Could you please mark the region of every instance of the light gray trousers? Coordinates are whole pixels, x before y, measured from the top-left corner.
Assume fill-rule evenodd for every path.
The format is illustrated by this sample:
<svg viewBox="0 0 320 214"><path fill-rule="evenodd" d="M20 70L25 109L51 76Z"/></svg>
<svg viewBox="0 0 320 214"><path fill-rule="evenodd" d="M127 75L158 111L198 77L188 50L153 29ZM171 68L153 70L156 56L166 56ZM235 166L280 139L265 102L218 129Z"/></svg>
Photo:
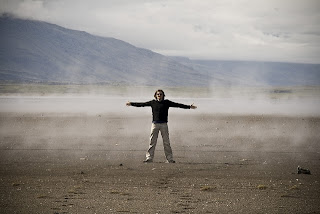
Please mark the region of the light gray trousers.
<svg viewBox="0 0 320 214"><path fill-rule="evenodd" d="M162 136L164 149L164 152L167 160L169 161L173 160L173 156L172 151L170 144L168 127L167 123L152 123L151 129L150 140L149 148L146 154L146 158L147 160L151 159L151 161L154 157L154 154L157 142L159 131L160 131Z"/></svg>

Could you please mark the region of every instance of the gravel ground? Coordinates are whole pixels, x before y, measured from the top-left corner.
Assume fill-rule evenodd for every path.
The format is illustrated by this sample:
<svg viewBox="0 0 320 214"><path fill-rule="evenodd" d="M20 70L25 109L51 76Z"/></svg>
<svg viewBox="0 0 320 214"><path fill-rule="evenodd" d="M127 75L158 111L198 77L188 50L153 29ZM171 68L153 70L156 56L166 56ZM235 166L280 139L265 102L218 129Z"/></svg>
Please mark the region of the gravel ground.
<svg viewBox="0 0 320 214"><path fill-rule="evenodd" d="M148 139L151 125L149 115L126 116L111 114L86 115L82 114L33 113L0 113L0 213L154 213L320 213L320 117L306 117L263 115L216 115L194 114L187 117L182 114L171 114L169 125L171 142L176 164L165 164L161 137L159 138L154 162L146 164L142 162L148 145ZM310 169L311 174L297 174L297 165Z"/></svg>

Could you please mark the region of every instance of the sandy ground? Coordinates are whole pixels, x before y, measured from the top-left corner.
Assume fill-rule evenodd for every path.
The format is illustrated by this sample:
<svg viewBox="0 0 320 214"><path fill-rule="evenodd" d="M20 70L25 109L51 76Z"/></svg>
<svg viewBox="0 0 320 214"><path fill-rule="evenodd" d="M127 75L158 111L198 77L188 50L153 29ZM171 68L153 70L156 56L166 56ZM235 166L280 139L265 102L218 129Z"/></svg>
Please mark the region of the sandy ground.
<svg viewBox="0 0 320 214"><path fill-rule="evenodd" d="M37 113L0 113L0 213L150 213L320 213L320 117L240 115L171 114L169 121L170 136L176 164L165 164L161 137L158 141L154 163L147 164L142 163L147 148L150 129L150 115L131 116L100 114L93 115L79 114ZM297 165L311 170L311 175L297 174Z"/></svg>

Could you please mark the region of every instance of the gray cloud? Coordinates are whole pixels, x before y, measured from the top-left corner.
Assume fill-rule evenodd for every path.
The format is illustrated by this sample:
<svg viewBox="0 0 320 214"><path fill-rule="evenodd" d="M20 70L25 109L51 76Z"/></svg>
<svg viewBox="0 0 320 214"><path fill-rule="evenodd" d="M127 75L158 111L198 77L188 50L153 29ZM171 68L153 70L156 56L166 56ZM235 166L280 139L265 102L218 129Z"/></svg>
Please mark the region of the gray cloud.
<svg viewBox="0 0 320 214"><path fill-rule="evenodd" d="M57 24L68 28L86 31L93 34L121 39L139 47L150 49L165 55L173 55L186 56L191 58L212 59L261 60L320 63L320 17L319 13L320 1L316 0L236 0L204 0L200 1L192 0L156 0L152 1L146 0L95 0L89 1L77 0L0 0L0 12L9 12L22 17L37 19Z"/></svg>

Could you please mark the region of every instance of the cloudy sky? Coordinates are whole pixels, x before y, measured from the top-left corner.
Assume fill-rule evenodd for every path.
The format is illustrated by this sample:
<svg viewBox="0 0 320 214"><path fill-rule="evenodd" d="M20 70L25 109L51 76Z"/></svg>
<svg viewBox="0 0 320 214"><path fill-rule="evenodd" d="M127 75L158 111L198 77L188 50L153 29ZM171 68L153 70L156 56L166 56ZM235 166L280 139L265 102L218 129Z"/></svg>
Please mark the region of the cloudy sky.
<svg viewBox="0 0 320 214"><path fill-rule="evenodd" d="M165 55L184 56L194 59L252 60L265 61L279 61L320 63L320 0L0 0L0 12L12 13L20 17L46 21L73 29L86 31L92 34L108 37L113 37L130 43L138 47L145 48Z"/></svg>

